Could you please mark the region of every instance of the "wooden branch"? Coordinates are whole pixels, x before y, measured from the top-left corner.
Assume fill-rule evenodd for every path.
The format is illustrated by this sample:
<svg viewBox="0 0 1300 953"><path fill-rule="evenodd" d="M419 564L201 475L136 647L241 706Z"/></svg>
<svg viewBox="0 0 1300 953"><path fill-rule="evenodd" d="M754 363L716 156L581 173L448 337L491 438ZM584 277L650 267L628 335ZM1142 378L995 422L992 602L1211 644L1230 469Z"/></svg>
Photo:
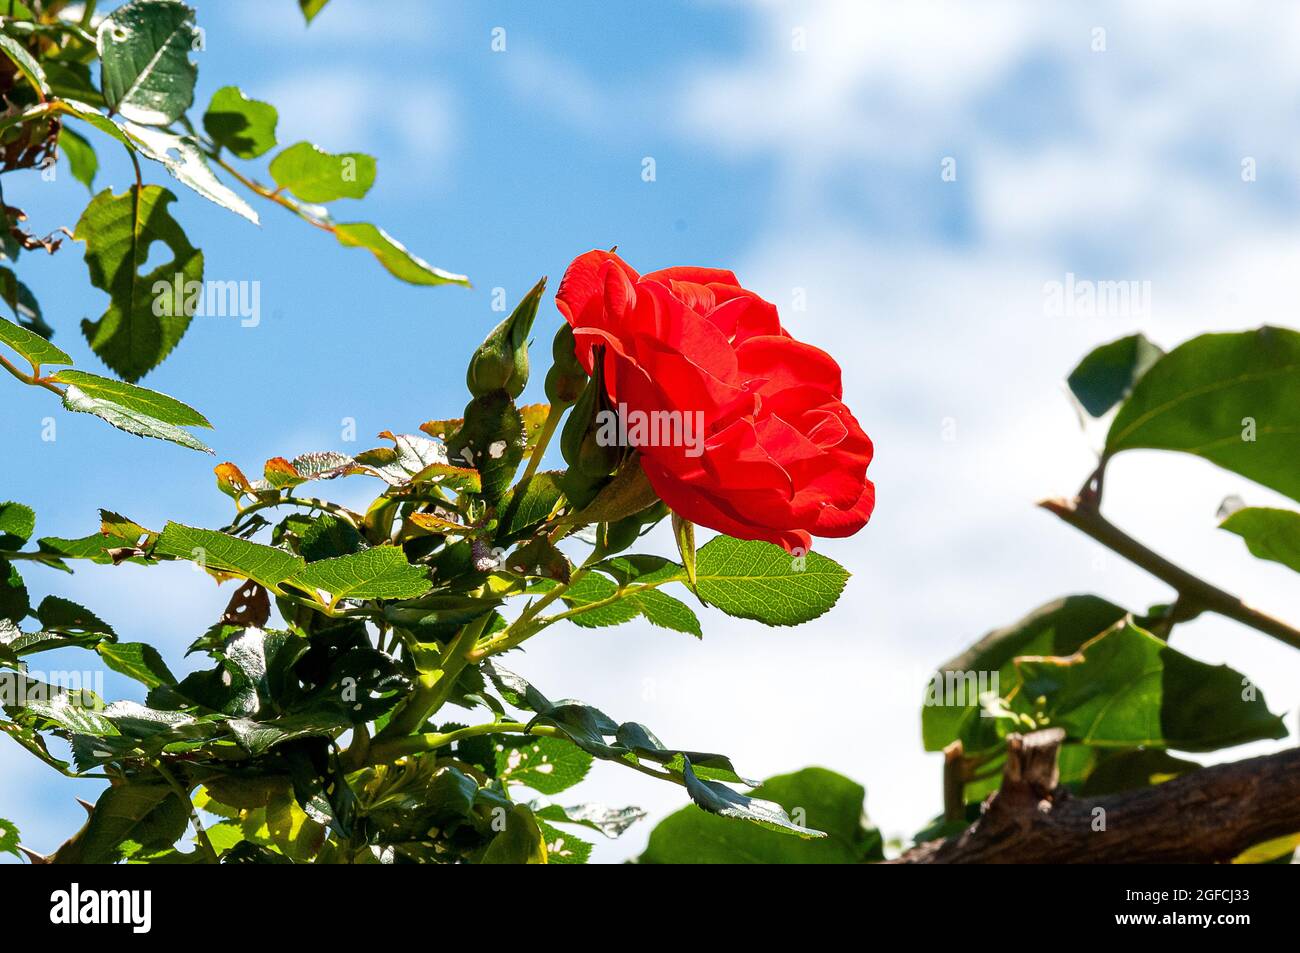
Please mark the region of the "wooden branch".
<svg viewBox="0 0 1300 953"><path fill-rule="evenodd" d="M1076 797L1057 787L1057 755L1065 734L1058 728L1008 738L1008 755L1002 786L984 804L982 817L960 835L919 845L890 863L903 864L942 863L1198 863L1227 861L1253 845L1300 831L1300 749L1200 769L1155 786L1096 798Z"/></svg>
<svg viewBox="0 0 1300 953"><path fill-rule="evenodd" d="M1213 611L1271 636L1294 648L1300 648L1300 630L1283 621L1251 607L1238 597L1203 580L1168 560L1124 532L1102 516L1093 499L1085 495L1072 500L1057 498L1041 500L1038 505L1116 553L1174 588L1178 594L1178 608L1182 619L1192 618L1201 611Z"/></svg>

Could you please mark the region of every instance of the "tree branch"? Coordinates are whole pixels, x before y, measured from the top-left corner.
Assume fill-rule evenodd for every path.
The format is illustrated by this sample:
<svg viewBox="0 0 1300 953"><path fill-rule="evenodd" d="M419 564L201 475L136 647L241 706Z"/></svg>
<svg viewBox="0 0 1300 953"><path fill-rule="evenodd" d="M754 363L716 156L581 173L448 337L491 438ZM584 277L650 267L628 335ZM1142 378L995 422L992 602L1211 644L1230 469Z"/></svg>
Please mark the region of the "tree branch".
<svg viewBox="0 0 1300 953"><path fill-rule="evenodd" d="M1057 786L1057 755L1065 734L1059 728L1008 737L1008 756L1001 788L985 802L982 817L959 836L919 845L890 863L903 864L964 863L1185 863L1228 861L1253 845L1300 831L1300 749L1204 768L1154 786L1096 798L1075 797Z"/></svg>
<svg viewBox="0 0 1300 953"><path fill-rule="evenodd" d="M1273 637L1294 648L1300 648L1300 631L1287 623L1251 607L1239 598L1203 580L1158 554L1110 523L1085 496L1072 501L1061 498L1045 499L1037 504L1067 523L1174 588L1178 594L1177 612L1180 619L1189 619L1203 611L1213 611Z"/></svg>

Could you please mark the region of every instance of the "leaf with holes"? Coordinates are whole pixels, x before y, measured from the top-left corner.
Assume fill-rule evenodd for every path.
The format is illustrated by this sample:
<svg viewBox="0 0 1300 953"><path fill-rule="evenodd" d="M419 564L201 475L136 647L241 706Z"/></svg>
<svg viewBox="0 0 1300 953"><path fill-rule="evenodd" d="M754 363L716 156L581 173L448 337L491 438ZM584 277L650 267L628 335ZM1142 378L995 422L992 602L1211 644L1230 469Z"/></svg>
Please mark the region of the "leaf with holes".
<svg viewBox="0 0 1300 953"><path fill-rule="evenodd" d="M110 294L109 308L98 321L83 320L81 329L92 349L108 366L128 381L137 381L164 360L188 329L193 311L188 300L190 283L202 283L203 254L192 246L166 208L176 197L159 186L145 186L137 195L134 188L118 196L106 189L91 201L77 225L74 238L86 244L85 258L93 285ZM172 253L173 258L144 275L140 273L155 242L162 242Z"/></svg>

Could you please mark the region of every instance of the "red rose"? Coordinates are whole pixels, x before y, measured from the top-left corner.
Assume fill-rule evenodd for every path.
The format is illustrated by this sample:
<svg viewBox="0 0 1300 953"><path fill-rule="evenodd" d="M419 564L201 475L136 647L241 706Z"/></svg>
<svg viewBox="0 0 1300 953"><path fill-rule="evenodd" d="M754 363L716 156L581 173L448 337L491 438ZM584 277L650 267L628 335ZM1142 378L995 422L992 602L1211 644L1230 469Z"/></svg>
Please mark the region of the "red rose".
<svg viewBox="0 0 1300 953"><path fill-rule="evenodd" d="M809 547L811 535L845 538L865 526L874 506L875 490L865 473L874 453L871 441L842 401L841 369L826 352L793 339L781 326L775 306L741 287L730 271L687 267L671 268L640 276L612 252L592 251L576 259L565 273L556 303L574 330L577 358L590 373L595 348L604 347L606 386L610 400L628 418L627 441L637 447L646 476L663 501L681 517L739 538L772 541L790 550ZM677 440L656 439L672 428Z"/></svg>

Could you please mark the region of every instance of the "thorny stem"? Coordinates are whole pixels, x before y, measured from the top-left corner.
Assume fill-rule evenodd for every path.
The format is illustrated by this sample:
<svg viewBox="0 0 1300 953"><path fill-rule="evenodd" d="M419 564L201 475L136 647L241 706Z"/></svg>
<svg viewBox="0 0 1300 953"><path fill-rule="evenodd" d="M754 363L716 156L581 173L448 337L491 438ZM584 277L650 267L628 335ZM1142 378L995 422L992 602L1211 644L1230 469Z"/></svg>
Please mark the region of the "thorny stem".
<svg viewBox="0 0 1300 953"><path fill-rule="evenodd" d="M1038 505L1106 547L1174 588L1179 593L1175 607L1178 620L1188 620L1203 611L1212 611L1267 634L1292 647L1300 649L1300 631L1289 624L1249 606L1241 599L1196 576L1150 549L1112 524L1101 514L1097 496L1081 496L1073 500L1058 498L1041 500Z"/></svg>

